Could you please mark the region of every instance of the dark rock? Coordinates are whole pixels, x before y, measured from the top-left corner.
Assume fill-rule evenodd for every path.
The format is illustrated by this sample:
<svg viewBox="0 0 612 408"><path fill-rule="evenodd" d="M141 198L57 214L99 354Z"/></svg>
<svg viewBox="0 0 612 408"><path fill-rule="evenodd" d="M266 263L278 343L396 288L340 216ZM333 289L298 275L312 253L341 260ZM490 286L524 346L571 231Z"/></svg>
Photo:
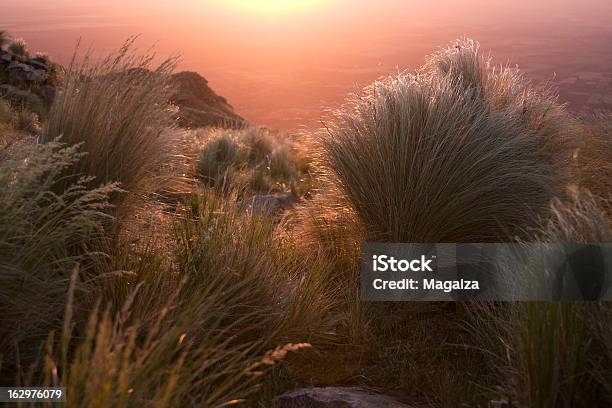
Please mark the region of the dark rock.
<svg viewBox="0 0 612 408"><path fill-rule="evenodd" d="M11 54L0 50L0 64L8 64L12 62L13 58Z"/></svg>
<svg viewBox="0 0 612 408"><path fill-rule="evenodd" d="M510 404L507 400L491 400L489 403L489 408L512 408Z"/></svg>
<svg viewBox="0 0 612 408"><path fill-rule="evenodd" d="M55 99L56 93L56 91L54 87L50 85L44 85L37 88L36 93L41 97L44 102L46 106L51 106L51 105Z"/></svg>
<svg viewBox="0 0 612 408"><path fill-rule="evenodd" d="M49 71L49 67L44 59L39 57L35 57L30 59L27 63L36 69L43 70L48 72Z"/></svg>
<svg viewBox="0 0 612 408"><path fill-rule="evenodd" d="M411 408L411 406L404 404L393 398L361 387L328 387L324 388L308 388L293 390L285 393L275 398L273 402L273 408Z"/></svg>
<svg viewBox="0 0 612 408"><path fill-rule="evenodd" d="M45 81L48 77L48 72L44 70L37 69L25 63L17 61L13 61L9 64L7 69L10 75L22 81Z"/></svg>
<svg viewBox="0 0 612 408"><path fill-rule="evenodd" d="M186 128L194 128L212 126L231 128L237 128L245 125L245 120L234 112L233 107L228 103L226 99L216 94L209 86L207 80L197 73L185 71L177 73L172 75L172 82L175 88L175 92L170 101L178 107L177 118L179 126Z"/></svg>
<svg viewBox="0 0 612 408"><path fill-rule="evenodd" d="M257 213L261 212L272 215L278 215L282 213L293 206L298 200L296 197L288 193L277 193L279 194L256 195L250 198L246 202L246 211L249 213Z"/></svg>

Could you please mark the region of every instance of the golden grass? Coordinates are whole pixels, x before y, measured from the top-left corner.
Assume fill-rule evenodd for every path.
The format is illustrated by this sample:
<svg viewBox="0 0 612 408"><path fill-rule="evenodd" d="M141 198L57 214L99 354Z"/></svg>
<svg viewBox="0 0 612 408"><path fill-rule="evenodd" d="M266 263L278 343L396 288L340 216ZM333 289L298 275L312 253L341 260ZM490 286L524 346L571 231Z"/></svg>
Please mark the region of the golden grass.
<svg viewBox="0 0 612 408"><path fill-rule="evenodd" d="M212 129L187 133L174 132L166 111L167 79L175 60L166 60L151 71L153 54L135 55L132 41L99 63L73 63L43 129L42 144L17 142L0 147L0 378L19 385L62 385L68 387L69 406L269 406L272 398L287 389L300 386L357 384L382 388L432 406L486 405L491 398L511 399L525 406L590 406L610 399L610 310L606 305L556 304L459 305L431 304L365 304L358 299L359 246L366 241L462 242L527 240L589 242L612 239L603 206L608 174L593 171L606 158L586 144L574 166L570 158L577 126L549 90L532 86L516 69L493 67L471 40L462 40L432 57L418 73L389 76L351 97L320 138L296 141L262 128ZM279 220L261 212L246 212L243 195L284 191L304 199ZM177 174L201 181L170 200L147 202L132 200L133 196L152 196L166 187L167 180ZM108 234L112 214L125 214L122 234ZM593 189L566 195L568 182ZM599 126L586 136L603 140ZM132 195L120 195L116 181Z"/></svg>
<svg viewBox="0 0 612 408"><path fill-rule="evenodd" d="M553 197L563 194L566 183L564 164L569 162L571 153L567 146L565 128L553 127L561 120L569 120L553 98L539 92L508 69L493 69L479 56L477 47L468 42L437 54L419 75L401 74L378 81L364 90L363 94L352 96L345 108L336 112L334 120L327 125L323 141L329 171L346 203L355 213L371 240L397 242L502 242L512 240L524 227L535 225ZM559 162L556 166L547 165L551 161Z"/></svg>
<svg viewBox="0 0 612 408"><path fill-rule="evenodd" d="M43 130L42 141L47 142L60 137L63 142L71 145L80 144L87 155L74 165L72 172L94 176L96 183L119 182L124 190L136 195L159 188L164 181L158 177L164 165L173 160L173 132L167 131L173 124L167 107L170 93L169 84L169 75L175 67L176 59L170 58L151 69L155 56L152 52L138 54L134 47L135 38L131 38L120 49L93 64L87 54L80 63L76 52L65 74L61 92L52 106ZM120 204L127 196L112 197L115 204Z"/></svg>

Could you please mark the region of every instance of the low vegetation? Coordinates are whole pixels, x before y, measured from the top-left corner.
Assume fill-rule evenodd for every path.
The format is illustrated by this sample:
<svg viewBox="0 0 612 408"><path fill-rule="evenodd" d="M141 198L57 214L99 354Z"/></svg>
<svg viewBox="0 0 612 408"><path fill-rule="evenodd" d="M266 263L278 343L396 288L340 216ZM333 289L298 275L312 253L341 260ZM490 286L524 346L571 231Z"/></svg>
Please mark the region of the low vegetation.
<svg viewBox="0 0 612 408"><path fill-rule="evenodd" d="M298 149L295 142L291 140L287 136L268 129L251 126L239 129L211 129L201 138L203 145L198 153L196 170L198 178L203 185L209 187L230 186L241 187L253 192L266 194L271 193L288 192L296 196L302 196L308 193L310 186L309 163L303 152Z"/></svg>
<svg viewBox="0 0 612 408"><path fill-rule="evenodd" d="M138 54L131 39L124 47L98 62L74 60L65 73L62 91L43 120L39 139L22 132L17 109L8 101L0 101L0 378L5 384L67 386L69 406L270 406L273 397L290 388L315 385L362 385L386 390L413 404L487 406L490 400L505 400L516 406L591 406L612 404L611 308L603 303L413 304L362 303L358 298L359 249L362 242L606 242L612 239L609 205L611 155L606 154L610 115L583 124L567 112L550 89L533 86L515 68L497 67L481 56L477 43L462 39L430 58L421 70L381 79L350 100L315 138L285 135L263 128L176 130L167 103L174 58L155 65L151 53ZM280 215L251 209L248 199L264 195L291 195L293 204ZM0 48L10 42L0 33Z"/></svg>

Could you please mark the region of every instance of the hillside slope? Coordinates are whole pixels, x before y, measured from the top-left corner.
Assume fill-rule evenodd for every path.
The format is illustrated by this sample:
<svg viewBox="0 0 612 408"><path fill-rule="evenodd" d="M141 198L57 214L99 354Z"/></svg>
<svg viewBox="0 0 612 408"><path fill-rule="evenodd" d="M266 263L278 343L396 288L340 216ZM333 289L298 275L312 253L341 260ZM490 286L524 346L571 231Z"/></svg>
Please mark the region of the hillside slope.
<svg viewBox="0 0 612 408"><path fill-rule="evenodd" d="M233 108L224 97L217 95L210 87L207 80L196 72L184 71L172 75L172 79L176 90L170 101L180 109L177 115L178 122L181 127L192 128L209 126L230 127L239 127L246 123L244 119L234 112Z"/></svg>

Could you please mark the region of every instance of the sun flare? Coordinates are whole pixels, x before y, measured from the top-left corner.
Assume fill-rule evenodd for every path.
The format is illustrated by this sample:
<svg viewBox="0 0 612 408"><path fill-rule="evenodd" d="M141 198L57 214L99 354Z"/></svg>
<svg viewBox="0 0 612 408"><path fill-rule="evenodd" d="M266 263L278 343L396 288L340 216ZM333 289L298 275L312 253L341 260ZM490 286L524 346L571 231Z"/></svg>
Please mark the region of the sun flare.
<svg viewBox="0 0 612 408"><path fill-rule="evenodd" d="M324 2L321 0L229 0L228 3L242 10L262 14L282 14L300 12L310 9L319 4Z"/></svg>

